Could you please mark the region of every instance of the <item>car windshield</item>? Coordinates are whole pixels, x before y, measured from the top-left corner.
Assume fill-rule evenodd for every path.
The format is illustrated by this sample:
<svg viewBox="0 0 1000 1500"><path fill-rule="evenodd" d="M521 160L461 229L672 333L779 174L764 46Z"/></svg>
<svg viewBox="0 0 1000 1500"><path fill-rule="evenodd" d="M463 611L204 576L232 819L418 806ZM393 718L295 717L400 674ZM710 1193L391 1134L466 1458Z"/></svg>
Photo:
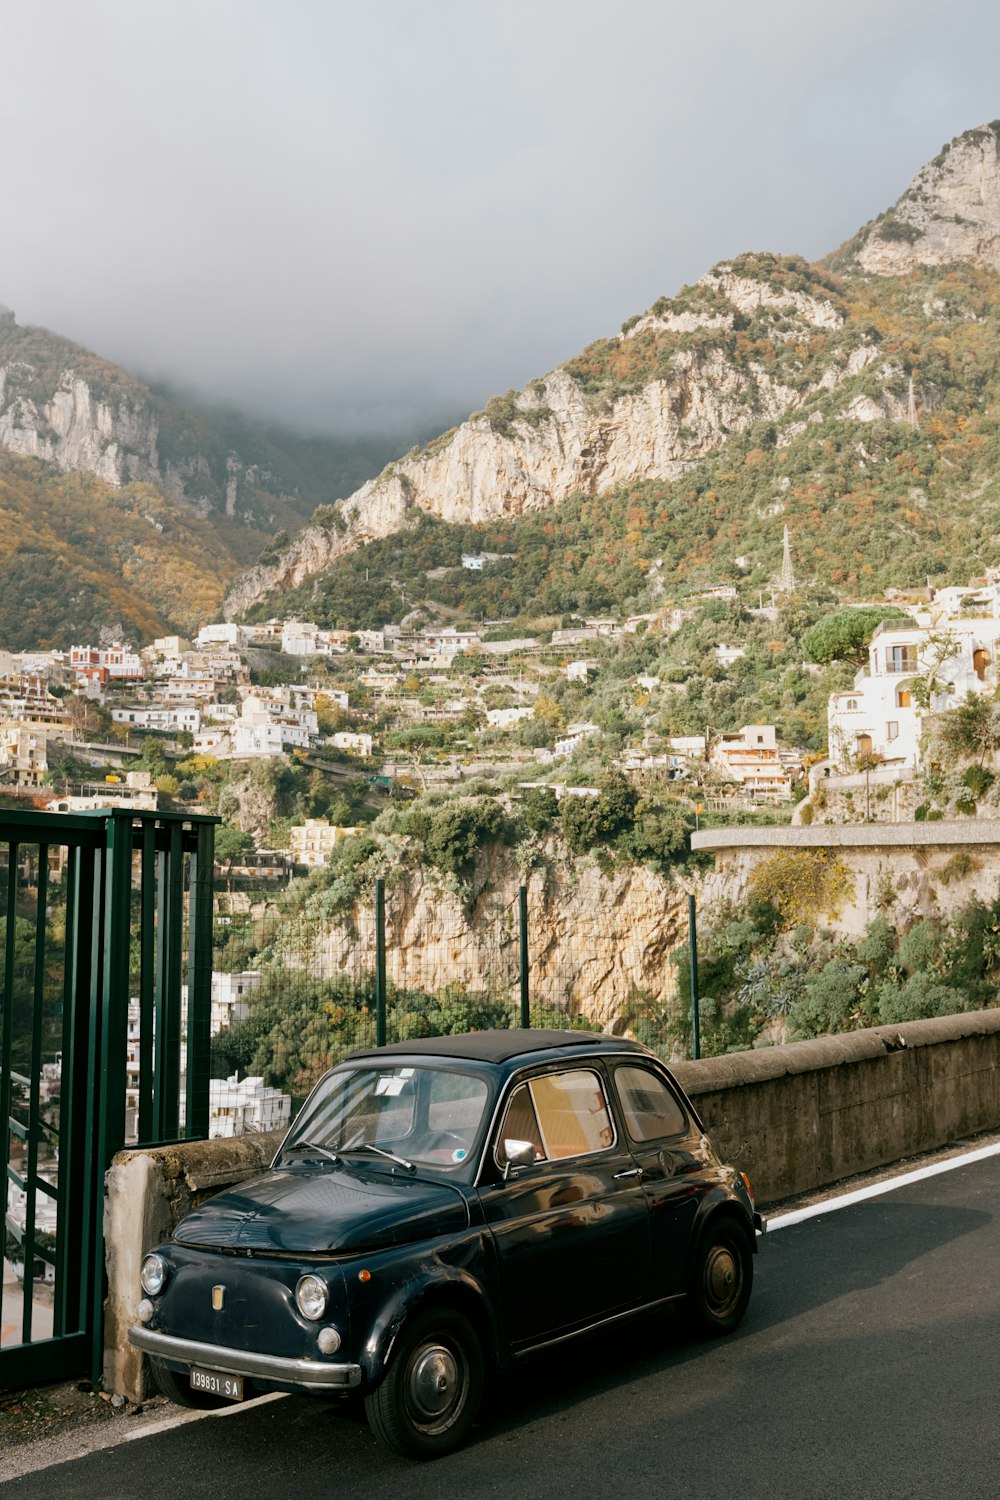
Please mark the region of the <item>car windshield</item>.
<svg viewBox="0 0 1000 1500"><path fill-rule="evenodd" d="M308 1150L319 1156L350 1157L354 1151L368 1163L407 1168L431 1168L465 1176L478 1152L492 1089L483 1077L457 1068L431 1064L388 1065L364 1063L337 1069L318 1084L302 1111L281 1152L282 1161L301 1159Z"/></svg>

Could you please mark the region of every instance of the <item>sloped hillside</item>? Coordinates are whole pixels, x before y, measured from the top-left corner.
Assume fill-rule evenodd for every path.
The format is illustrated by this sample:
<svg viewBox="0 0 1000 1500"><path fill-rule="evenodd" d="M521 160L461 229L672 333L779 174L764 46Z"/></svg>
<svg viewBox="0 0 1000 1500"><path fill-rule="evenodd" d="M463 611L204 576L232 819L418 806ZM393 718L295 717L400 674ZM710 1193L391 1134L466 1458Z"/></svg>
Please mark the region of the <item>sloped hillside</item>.
<svg viewBox="0 0 1000 1500"><path fill-rule="evenodd" d="M264 539L280 528L297 527L320 504L348 491L380 467L394 451L393 443L376 439L310 438L218 408L195 409L172 398L167 390L154 390L118 366L46 330L19 326L11 310L0 306L0 445L15 454L43 459L63 471L89 473L116 487L134 481L153 483L171 500L222 523L222 546L247 560L253 557Z"/></svg>
<svg viewBox="0 0 1000 1500"><path fill-rule="evenodd" d="M651 608L667 594L721 577L766 589L779 567L783 523L789 523L800 578L829 584L846 597L882 588L964 577L996 563L1000 548L1000 278L960 265L867 285L840 280L827 300L844 322L803 335L779 326L780 313L766 312L722 333L697 327L681 335L693 359L708 359L700 340L723 336L729 372L753 369L758 384L796 393L780 413L751 399L716 436L712 451L674 477L646 478L646 467L602 494L580 488L557 504L480 522L443 522L410 505L404 513L407 541L393 534L357 549L336 519L310 527L269 572L259 569L249 580L258 587L301 576L297 585L281 590L280 604L325 622L374 624L400 617L423 597L479 615ZM646 361L662 357L657 329L643 329L631 340L596 345L571 364L597 404L610 401ZM504 554L479 574L459 567L462 550ZM278 595L261 590L250 610L260 616L278 607ZM766 285L780 290L789 263L774 261ZM245 579L229 597L229 605L248 598ZM909 418L911 377L916 425Z"/></svg>
<svg viewBox="0 0 1000 1500"><path fill-rule="evenodd" d="M666 298L523 391L496 398L459 427L393 464L339 506L323 508L293 543L241 578L226 600L230 616L277 608L276 595L319 618L351 613L353 557L363 547L368 580L365 617L398 615L404 584L414 582L413 547L379 548L379 541L417 530L426 569L457 566L461 547L514 554L475 579L434 579L435 600L509 611L527 596L553 610L655 600L665 581L735 572L766 583L784 522L800 526L799 555L810 575L848 591L959 573L995 560L996 407L1000 359L1000 124L960 136L921 172L899 202L821 267L794 258L752 253L721 264L676 297ZM428 530L428 517L460 531Z"/></svg>
<svg viewBox="0 0 1000 1500"><path fill-rule="evenodd" d="M59 474L48 464L0 453L0 646L13 650L66 645L71 641L95 641L102 630L118 632L137 642L169 629L188 635L217 613L226 577L235 570L233 559L220 560L217 536L210 523L166 500L153 485L134 481L117 489L87 474Z"/></svg>

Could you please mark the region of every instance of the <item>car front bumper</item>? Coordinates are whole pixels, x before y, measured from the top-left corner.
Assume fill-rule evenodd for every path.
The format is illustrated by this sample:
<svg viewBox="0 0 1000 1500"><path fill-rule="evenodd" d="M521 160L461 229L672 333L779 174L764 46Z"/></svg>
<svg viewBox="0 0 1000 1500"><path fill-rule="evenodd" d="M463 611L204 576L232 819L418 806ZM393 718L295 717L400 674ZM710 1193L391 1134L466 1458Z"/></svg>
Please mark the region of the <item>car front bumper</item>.
<svg viewBox="0 0 1000 1500"><path fill-rule="evenodd" d="M247 1351L195 1341L153 1331L140 1324L132 1324L128 1334L129 1342L151 1356L188 1365L198 1365L212 1370L289 1385L307 1390L335 1392L356 1389L362 1381L362 1370L358 1364L327 1363L320 1360L280 1357L254 1351Z"/></svg>

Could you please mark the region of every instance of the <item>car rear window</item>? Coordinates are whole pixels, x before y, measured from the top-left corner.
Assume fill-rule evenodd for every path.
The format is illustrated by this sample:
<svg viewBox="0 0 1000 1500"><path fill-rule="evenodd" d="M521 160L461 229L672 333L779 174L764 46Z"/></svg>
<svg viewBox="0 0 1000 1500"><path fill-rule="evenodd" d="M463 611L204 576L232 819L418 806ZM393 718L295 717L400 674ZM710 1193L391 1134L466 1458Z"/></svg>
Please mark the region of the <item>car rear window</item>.
<svg viewBox="0 0 1000 1500"><path fill-rule="evenodd" d="M663 1080L649 1068L632 1065L616 1067L614 1076L627 1132L632 1141L640 1143L677 1134L685 1130L687 1123L679 1104Z"/></svg>

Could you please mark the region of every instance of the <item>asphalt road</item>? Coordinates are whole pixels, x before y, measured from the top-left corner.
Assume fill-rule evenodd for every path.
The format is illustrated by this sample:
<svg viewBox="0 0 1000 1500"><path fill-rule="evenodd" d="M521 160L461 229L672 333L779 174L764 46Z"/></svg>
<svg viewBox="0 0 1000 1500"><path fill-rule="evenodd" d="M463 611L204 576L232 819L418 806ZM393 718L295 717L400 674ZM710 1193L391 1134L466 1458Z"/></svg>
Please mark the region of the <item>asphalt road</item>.
<svg viewBox="0 0 1000 1500"><path fill-rule="evenodd" d="M209 1500L330 1500L335 1497L477 1500L480 1496L692 1499L735 1496L796 1500L897 1497L998 1497L1000 1489L1000 1158L994 1157L776 1232L762 1240L754 1296L742 1330L727 1340L700 1344L683 1339L668 1315L576 1343L505 1378L494 1391L470 1445L445 1460L417 1466L391 1457L378 1446L361 1420L307 1399L289 1397L139 1439L13 1480L0 1488L4 1500L134 1500L162 1495Z"/></svg>

